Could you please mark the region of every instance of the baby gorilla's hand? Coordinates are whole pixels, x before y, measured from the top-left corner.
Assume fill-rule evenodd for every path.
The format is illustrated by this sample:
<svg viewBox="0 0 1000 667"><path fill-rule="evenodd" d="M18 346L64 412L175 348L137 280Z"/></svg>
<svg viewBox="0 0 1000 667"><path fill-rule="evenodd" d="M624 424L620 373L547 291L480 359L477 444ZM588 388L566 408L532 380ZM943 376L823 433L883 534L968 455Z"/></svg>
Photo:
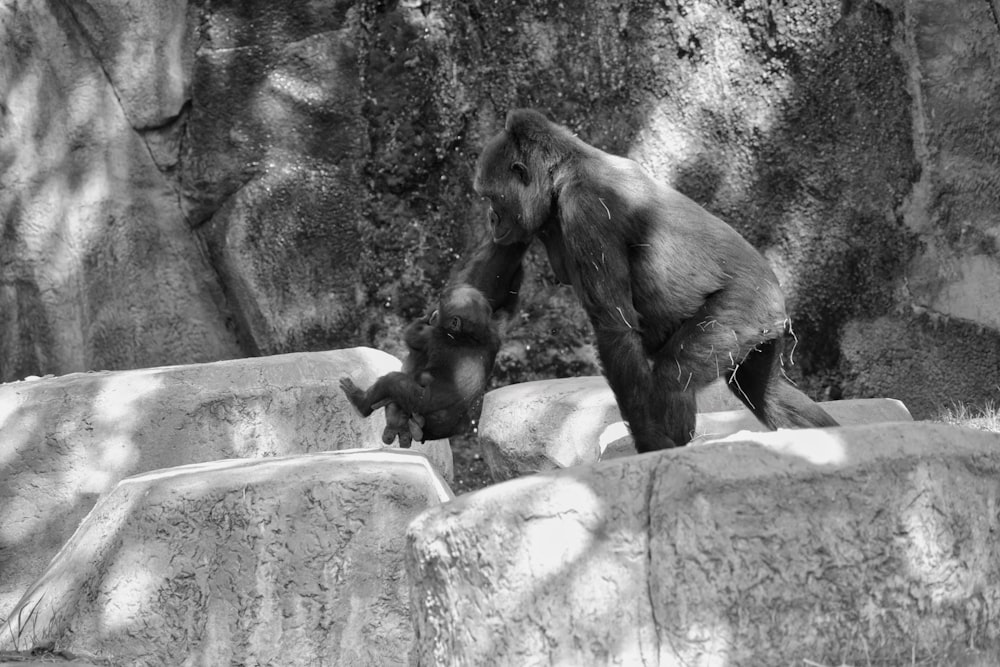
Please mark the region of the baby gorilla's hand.
<svg viewBox="0 0 1000 667"><path fill-rule="evenodd" d="M388 402L385 407L386 426L381 437L385 444L391 444L398 436L400 448L409 448L413 440L423 443L423 434L422 427L425 419L419 415L410 415L394 403Z"/></svg>

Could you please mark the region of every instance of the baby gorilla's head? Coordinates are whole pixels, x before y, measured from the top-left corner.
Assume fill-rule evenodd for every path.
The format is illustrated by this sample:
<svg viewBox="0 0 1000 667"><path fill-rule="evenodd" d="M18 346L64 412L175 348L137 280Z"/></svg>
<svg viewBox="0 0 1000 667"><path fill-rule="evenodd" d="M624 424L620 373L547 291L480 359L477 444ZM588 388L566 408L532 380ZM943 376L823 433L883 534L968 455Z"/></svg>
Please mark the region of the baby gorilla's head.
<svg viewBox="0 0 1000 667"><path fill-rule="evenodd" d="M466 284L459 284L447 290L441 297L438 310L432 319L436 318L436 322L431 322L450 334L471 333L489 328L492 311L486 297L478 289Z"/></svg>

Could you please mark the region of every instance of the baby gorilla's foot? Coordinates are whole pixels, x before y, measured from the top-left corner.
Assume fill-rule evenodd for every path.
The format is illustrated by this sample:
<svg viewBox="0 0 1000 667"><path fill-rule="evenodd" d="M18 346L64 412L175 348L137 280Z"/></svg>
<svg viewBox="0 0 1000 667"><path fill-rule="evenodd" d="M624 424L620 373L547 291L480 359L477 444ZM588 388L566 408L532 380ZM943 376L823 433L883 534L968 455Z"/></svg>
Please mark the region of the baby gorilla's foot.
<svg viewBox="0 0 1000 667"><path fill-rule="evenodd" d="M425 418L418 414L412 414L408 422L409 432L412 439L418 442L423 443L425 439L423 431L423 427L425 423Z"/></svg>
<svg viewBox="0 0 1000 667"><path fill-rule="evenodd" d="M391 444L398 438L400 448L410 448L412 441L424 442L423 427L425 420L421 415L408 413L392 402L386 402L385 407L386 426L383 432L382 439L385 444Z"/></svg>
<svg viewBox="0 0 1000 667"><path fill-rule="evenodd" d="M384 406L385 410L386 426L382 435L382 440L384 444L391 445L398 436L400 448L410 448L412 439L407 425L411 416L394 403L389 402Z"/></svg>
<svg viewBox="0 0 1000 667"><path fill-rule="evenodd" d="M349 377L343 377L340 381L340 386L349 400L362 416L367 417L373 412L371 406L366 405L365 392L358 388Z"/></svg>

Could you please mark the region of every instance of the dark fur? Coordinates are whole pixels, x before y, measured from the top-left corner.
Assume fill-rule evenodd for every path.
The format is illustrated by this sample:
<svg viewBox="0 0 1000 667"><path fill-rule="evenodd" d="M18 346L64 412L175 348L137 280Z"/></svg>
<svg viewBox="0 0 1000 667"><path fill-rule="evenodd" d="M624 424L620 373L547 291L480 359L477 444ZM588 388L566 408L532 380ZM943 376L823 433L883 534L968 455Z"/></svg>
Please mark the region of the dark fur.
<svg viewBox="0 0 1000 667"><path fill-rule="evenodd" d="M424 421L422 415L410 414L393 402L384 402L386 426L383 431L382 440L385 444L392 444L398 437L400 448L409 448L414 439L421 443L424 439L423 431ZM402 364L401 373L415 377L428 365L427 348L433 327L432 320L436 316L436 311L411 323L404 332L404 341L408 348L408 354ZM371 406L375 409L381 407L382 403Z"/></svg>
<svg viewBox="0 0 1000 667"><path fill-rule="evenodd" d="M348 378L341 378L341 386L353 405L366 417L379 407L387 407L387 427L382 440L400 435L400 445L408 446L408 435L418 440L445 438L458 432L467 419L468 410L484 391L501 343L489 303L480 291L467 285L457 285L447 290L434 314L413 323L406 330L405 339L410 351L401 371L383 375L366 391L362 391ZM412 415L417 425L407 423Z"/></svg>
<svg viewBox="0 0 1000 667"><path fill-rule="evenodd" d="M502 277L518 275L514 269L496 270L506 262L519 264L533 237L542 239L557 278L573 286L594 326L603 369L640 452L686 444L695 428L695 390L722 375L733 392L769 428L837 425L835 420L784 378L780 363L790 325L778 281L763 257L734 229L670 187L655 181L637 162L602 152L532 110L515 110L508 115L505 129L487 143L477 165L475 191L491 200L490 221L494 244L477 249L464 278L484 291L496 309L507 307L507 288Z"/></svg>

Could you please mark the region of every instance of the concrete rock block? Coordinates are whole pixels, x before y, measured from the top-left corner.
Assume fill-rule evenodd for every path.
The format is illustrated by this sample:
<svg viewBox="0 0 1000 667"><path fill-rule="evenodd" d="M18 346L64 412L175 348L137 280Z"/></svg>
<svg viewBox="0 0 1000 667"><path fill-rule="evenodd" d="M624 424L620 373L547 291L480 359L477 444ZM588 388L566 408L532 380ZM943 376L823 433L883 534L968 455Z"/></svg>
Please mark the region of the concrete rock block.
<svg viewBox="0 0 1000 667"><path fill-rule="evenodd" d="M635 454L634 444L609 386L602 376L536 381L506 386L486 394L479 426L479 439L491 474L496 481L504 481L520 476ZM768 431L726 387L724 381L720 380L710 384L697 394L699 412L696 424L695 442L723 437L742 431ZM820 403L842 425L866 424L913 420L903 403L893 399L853 399Z"/></svg>
<svg viewBox="0 0 1000 667"><path fill-rule="evenodd" d="M900 400L886 398L870 398L820 402L823 408L842 425L856 425L913 421L910 413ZM756 432L770 431L745 407L738 410L704 413L697 414L695 439L689 444L697 445L747 431ZM623 422L618 427L623 437L606 445L602 444L601 460L637 454L632 438Z"/></svg>
<svg viewBox="0 0 1000 667"><path fill-rule="evenodd" d="M468 495L419 515L408 530L407 559L420 664L561 665L695 665L870 664L921 664L956 647L996 645L1000 637L1000 435L936 424L899 423L741 434L725 441L620 459L517 479Z"/></svg>
<svg viewBox="0 0 1000 667"><path fill-rule="evenodd" d="M485 393L478 433L486 461L494 478L499 481L530 473L595 462L605 448L628 433L609 385L602 376L580 377L535 381L510 385ZM710 384L698 393L699 410L706 411L742 409L742 405L720 380Z"/></svg>
<svg viewBox="0 0 1000 667"><path fill-rule="evenodd" d="M0 385L0 615L1 619L69 537L100 496L126 476L150 470L219 459L274 456L359 447L382 447L383 412L366 419L357 414L338 387L338 378L349 373L362 386L401 366L398 358L366 347L326 352L305 353L128 371L80 374ZM413 446L426 454L448 480L454 468L447 440Z"/></svg>
<svg viewBox="0 0 1000 667"><path fill-rule="evenodd" d="M191 664L374 665L408 665L412 641L407 582L403 565L405 527L420 511L453 498L445 482L421 454L396 450L353 450L268 459L215 461L156 471L126 479L100 501L13 612L6 627L0 626L0 648L51 646L55 649L130 665Z"/></svg>
<svg viewBox="0 0 1000 667"><path fill-rule="evenodd" d="M911 414L901 401L888 398L869 398L819 402L820 406L842 425L857 425L904 421L913 421ZM754 431L765 432L770 430L763 424L746 408L735 410L698 414L697 437L712 438L729 436L739 431Z"/></svg>

